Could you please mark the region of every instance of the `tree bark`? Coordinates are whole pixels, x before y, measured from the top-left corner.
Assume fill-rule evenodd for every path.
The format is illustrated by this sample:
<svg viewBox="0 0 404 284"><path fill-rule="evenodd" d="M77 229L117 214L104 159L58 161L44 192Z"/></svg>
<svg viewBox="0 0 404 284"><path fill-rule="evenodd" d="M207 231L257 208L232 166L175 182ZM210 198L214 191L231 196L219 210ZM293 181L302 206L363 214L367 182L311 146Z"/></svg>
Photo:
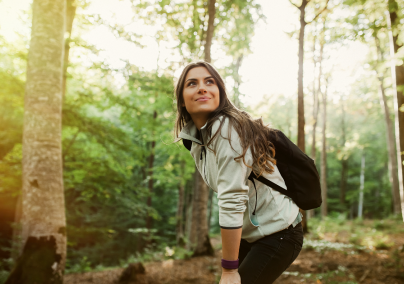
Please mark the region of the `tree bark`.
<svg viewBox="0 0 404 284"><path fill-rule="evenodd" d="M149 195L147 199L147 205L150 209L152 206L152 198L154 183L153 174L153 170L155 154L155 145L156 143L153 136L153 140L151 143L151 150L149 158L149 167L148 165L149 171L149 181L148 183ZM150 215L151 214L149 214L146 219L146 228L148 229L149 235L150 237L150 231L152 227L152 219ZM157 117L157 113L155 110L153 113L153 123L154 123ZM154 129L152 135L154 136Z"/></svg>
<svg viewBox="0 0 404 284"><path fill-rule="evenodd" d="M362 218L363 216L363 211L364 193L364 183L365 165L365 159L364 150L362 154L361 164L360 183L359 195L358 210L358 218Z"/></svg>
<svg viewBox="0 0 404 284"><path fill-rule="evenodd" d="M400 65L396 65L395 59L395 55L400 47L403 47L398 42L398 36L400 31L398 27L400 20L396 12L398 10L398 6L395 0L388 0L388 7L389 17L387 17L387 21L389 29L390 49L390 54L393 59L391 68L393 87L396 93L396 100L394 100L395 122L395 130L397 153L398 176L401 204L401 214L404 221L404 166L403 168L404 156L402 153L404 152L404 113L399 109L404 103L403 91L404 83L404 64Z"/></svg>
<svg viewBox="0 0 404 284"><path fill-rule="evenodd" d="M299 59L298 76L298 137L297 146L305 153L305 127L304 104L303 81L303 77L304 45L304 35L306 23L305 18L305 9L309 1L307 0L303 0L301 6L299 7L300 13L300 23L299 40L298 61Z"/></svg>
<svg viewBox="0 0 404 284"><path fill-rule="evenodd" d="M66 27L65 31L66 37L67 35L65 42L64 58L63 85L63 98L65 97L66 89L67 74L67 70L69 62L70 46L72 29L73 25L73 21L76 13L76 7L74 4L74 0L66 0Z"/></svg>
<svg viewBox="0 0 404 284"><path fill-rule="evenodd" d="M193 252L193 256L210 255L215 255L210 241L208 230L207 215L208 212L207 207L208 203L209 189L198 170L196 170L195 175L195 182L198 186L198 190L194 191L193 205L192 228L191 234L195 239Z"/></svg>
<svg viewBox="0 0 404 284"><path fill-rule="evenodd" d="M398 177L397 160L392 122L390 118L390 111L387 103L387 99L385 93L384 82L384 78L383 74L378 74L379 84L379 96L380 102L385 119L387 144L389 158L388 163L389 175L390 179L393 203L393 210L394 214L401 214L401 205L399 184ZM374 33L375 43L377 50L377 57L378 65L381 65L384 61L383 54L380 47L380 42L377 36L376 30Z"/></svg>
<svg viewBox="0 0 404 284"><path fill-rule="evenodd" d="M22 224L22 240L24 244L22 252L7 280L6 284L45 283L63 283L63 277L66 255L66 227L62 161L61 133L63 84L63 58L66 4L64 0L33 0L33 16L30 46L28 57L24 115L23 147Z"/></svg>
<svg viewBox="0 0 404 284"><path fill-rule="evenodd" d="M345 205L346 193L347 185L347 181L348 163L348 159L343 158L341 161L341 170L340 189L340 203L341 205Z"/></svg>
<svg viewBox="0 0 404 284"><path fill-rule="evenodd" d="M177 220L176 227L176 239L177 245L182 246L184 245L184 228L183 224L184 218L183 219L184 201L185 197L184 190L184 182L182 177L179 186L178 197L178 201L176 219ZM183 173L185 169L185 162L181 162L181 170Z"/></svg>
<svg viewBox="0 0 404 284"><path fill-rule="evenodd" d="M214 22L216 13L216 9L215 4L216 4L216 0L209 0L208 13L209 16L208 23L206 38L204 49L204 54L205 58L204 59L206 62L211 63L211 48L214 32Z"/></svg>
<svg viewBox="0 0 404 284"><path fill-rule="evenodd" d="M321 212L322 218L326 217L328 213L327 198L327 164L326 141L326 131L327 109L327 95L328 81L325 92L322 95L323 114L322 133L322 140L321 163L321 183L322 195L323 201L321 207Z"/></svg>
<svg viewBox="0 0 404 284"><path fill-rule="evenodd" d="M236 61L235 68L233 75L234 81L235 81L234 92L234 104L237 108L241 108L240 95L239 89L241 84L241 78L239 74L239 70L241 66L243 58L243 55L240 55L237 59Z"/></svg>
<svg viewBox="0 0 404 284"><path fill-rule="evenodd" d="M209 189L202 178L197 168L195 166L192 211L192 221L189 239L191 248L193 248L193 256L206 255L213 255L214 252L210 241L207 220L208 209L207 211L208 203ZM214 31L214 22L216 10L215 4L217 0L209 0L208 13L209 17L204 51L204 58L206 62L211 63L211 48Z"/></svg>
<svg viewBox="0 0 404 284"><path fill-rule="evenodd" d="M344 155L343 155L341 159L341 169L340 190L340 203L341 205L345 205L346 197L347 183L348 163L348 157ZM342 134L341 132L342 143L341 147L343 148L345 147L346 139L345 115L345 111L344 102L342 99L341 103L342 117L341 122L341 126Z"/></svg>

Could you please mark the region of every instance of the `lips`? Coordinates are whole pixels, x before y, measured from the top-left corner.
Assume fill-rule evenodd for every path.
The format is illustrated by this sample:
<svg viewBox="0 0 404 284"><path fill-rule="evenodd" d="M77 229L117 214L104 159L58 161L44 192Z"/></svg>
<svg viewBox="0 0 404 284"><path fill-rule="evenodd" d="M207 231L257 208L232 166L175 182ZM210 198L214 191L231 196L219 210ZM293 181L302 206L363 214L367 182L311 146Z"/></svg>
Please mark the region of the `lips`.
<svg viewBox="0 0 404 284"><path fill-rule="evenodd" d="M210 98L205 96L199 98L195 101L206 101L210 100Z"/></svg>

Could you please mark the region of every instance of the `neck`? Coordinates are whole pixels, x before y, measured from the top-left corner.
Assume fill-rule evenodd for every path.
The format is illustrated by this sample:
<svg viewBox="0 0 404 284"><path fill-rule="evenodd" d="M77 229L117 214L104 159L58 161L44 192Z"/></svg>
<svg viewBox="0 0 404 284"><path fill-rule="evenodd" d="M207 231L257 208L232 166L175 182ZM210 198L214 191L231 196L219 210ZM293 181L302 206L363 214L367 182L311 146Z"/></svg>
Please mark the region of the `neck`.
<svg viewBox="0 0 404 284"><path fill-rule="evenodd" d="M194 124L199 131L203 125L204 126L206 123L208 119L209 114L201 114L197 115L191 115L192 121L193 119Z"/></svg>

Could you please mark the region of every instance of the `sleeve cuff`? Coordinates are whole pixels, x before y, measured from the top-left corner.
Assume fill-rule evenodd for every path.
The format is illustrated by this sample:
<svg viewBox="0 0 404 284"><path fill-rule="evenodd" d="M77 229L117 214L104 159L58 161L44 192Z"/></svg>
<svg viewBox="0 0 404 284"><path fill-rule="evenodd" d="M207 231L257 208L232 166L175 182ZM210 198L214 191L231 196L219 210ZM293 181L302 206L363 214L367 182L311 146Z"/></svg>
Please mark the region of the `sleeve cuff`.
<svg viewBox="0 0 404 284"><path fill-rule="evenodd" d="M224 211L219 210L219 225L221 228L228 229L237 229L242 227L243 223L244 212Z"/></svg>

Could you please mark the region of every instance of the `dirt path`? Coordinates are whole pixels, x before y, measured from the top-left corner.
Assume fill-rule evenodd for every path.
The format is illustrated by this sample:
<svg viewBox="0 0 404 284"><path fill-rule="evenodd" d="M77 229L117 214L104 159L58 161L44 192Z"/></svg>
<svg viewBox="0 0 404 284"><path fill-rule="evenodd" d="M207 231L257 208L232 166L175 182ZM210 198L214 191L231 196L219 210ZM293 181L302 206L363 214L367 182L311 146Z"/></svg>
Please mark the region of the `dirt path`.
<svg viewBox="0 0 404 284"><path fill-rule="evenodd" d="M320 250L304 249L296 260L291 266L275 283L280 284L305 283L321 284L342 283L351 284L355 283L376 284L404 284L404 253L403 244L398 243L388 251L378 251L347 249L338 250L330 249ZM220 265L221 251L216 251L216 257L200 257L187 260L170 260L145 264L146 272L145 280L135 283L160 284L210 284L217 283L220 276ZM87 284L91 283L104 284L116 284L123 269L115 269L91 273L65 275L65 284Z"/></svg>

